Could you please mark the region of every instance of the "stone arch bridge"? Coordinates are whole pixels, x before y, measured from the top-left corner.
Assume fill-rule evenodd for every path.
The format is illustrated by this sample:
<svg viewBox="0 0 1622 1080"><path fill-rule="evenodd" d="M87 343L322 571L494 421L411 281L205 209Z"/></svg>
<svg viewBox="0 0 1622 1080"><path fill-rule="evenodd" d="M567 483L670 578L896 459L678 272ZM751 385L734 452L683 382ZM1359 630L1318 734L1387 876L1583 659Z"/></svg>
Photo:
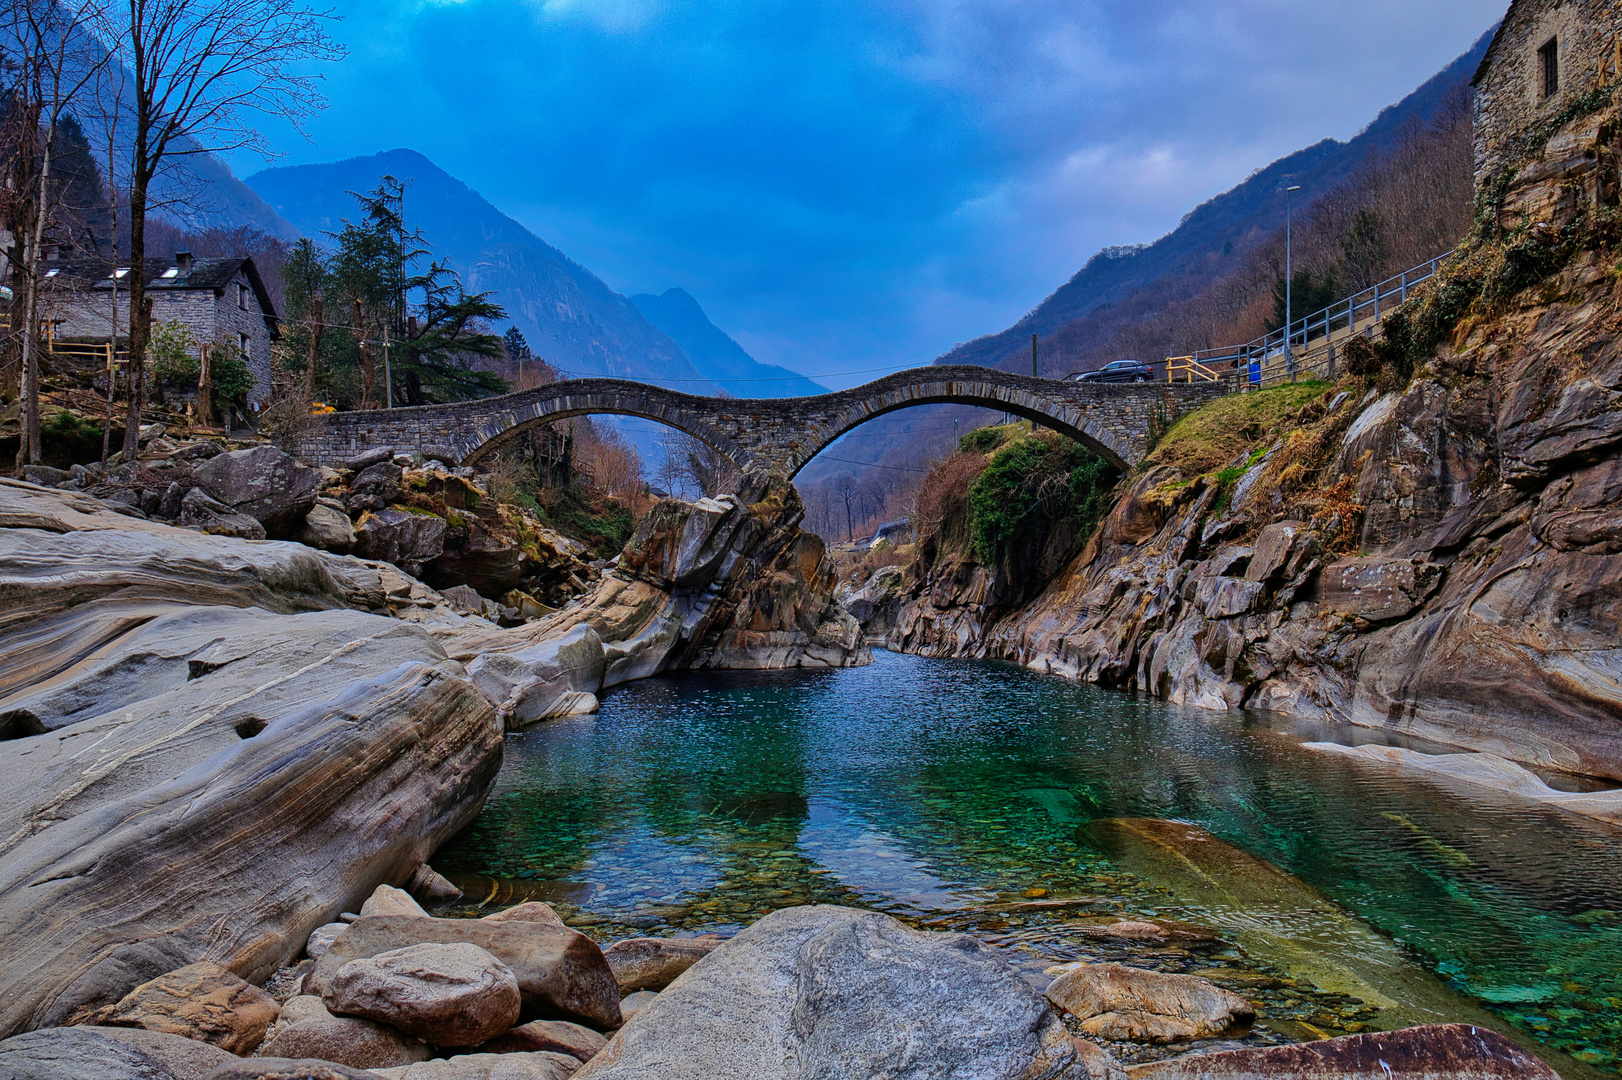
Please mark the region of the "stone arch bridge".
<svg viewBox="0 0 1622 1080"><path fill-rule="evenodd" d="M789 479L837 438L868 420L899 409L928 404L962 404L1004 411L1055 429L1095 451L1124 471L1145 457L1151 425L1195 407L1231 389L1229 382L1108 384L1043 379L969 365L942 365L908 369L844 391L798 398L746 399L694 396L643 383L603 378L569 380L498 397L440 405L326 414L300 444L301 456L310 463L336 467L365 451L381 447L431 452L460 464L475 465L516 434L551 421L587 414L623 414L657 421L696 437L727 457L742 471L765 470Z"/></svg>

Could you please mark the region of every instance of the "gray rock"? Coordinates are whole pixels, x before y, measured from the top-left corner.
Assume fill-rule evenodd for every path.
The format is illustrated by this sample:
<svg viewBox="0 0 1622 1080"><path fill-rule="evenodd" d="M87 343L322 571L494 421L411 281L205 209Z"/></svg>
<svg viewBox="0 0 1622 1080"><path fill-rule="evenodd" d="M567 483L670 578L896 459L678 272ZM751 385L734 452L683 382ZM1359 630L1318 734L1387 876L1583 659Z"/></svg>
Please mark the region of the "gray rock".
<svg viewBox="0 0 1622 1080"><path fill-rule="evenodd" d="M1418 559L1374 556L1342 560L1324 567L1322 573L1322 601L1328 609L1373 622L1382 622L1401 618L1413 612L1435 591L1439 583L1442 568Z"/></svg>
<svg viewBox="0 0 1622 1080"><path fill-rule="evenodd" d="M1249 1024L1255 1017L1254 1007L1245 999L1196 976L1164 973L1109 963L1080 965L1054 979L1045 993L1050 1002L1076 1017L1086 1034L1111 1040L1163 1043L1212 1037Z"/></svg>
<svg viewBox="0 0 1622 1080"><path fill-rule="evenodd" d="M171 456L177 460L188 461L198 461L207 460L226 452L226 446L221 441L205 439L183 444L177 447Z"/></svg>
<svg viewBox="0 0 1622 1080"><path fill-rule="evenodd" d="M349 517L343 512L318 503L309 510L296 537L300 542L313 547L341 553L349 551L355 544L355 532Z"/></svg>
<svg viewBox="0 0 1622 1080"><path fill-rule="evenodd" d="M200 488L192 488L182 499L179 521L181 525L198 529L210 535L223 536L252 540L264 540L267 534L263 524L254 518L235 511L229 506L213 498Z"/></svg>
<svg viewBox="0 0 1622 1080"><path fill-rule="evenodd" d="M131 1046L157 1059L174 1072L178 1080L201 1080L214 1070L234 1059L234 1055L218 1046L173 1034L140 1028L83 1026L74 1029L47 1029L43 1030L78 1030L97 1034Z"/></svg>
<svg viewBox="0 0 1622 1080"><path fill-rule="evenodd" d="M506 715L509 728L516 729L553 717L591 713L599 707L596 694L601 687L606 666L606 654L600 637L590 625L583 622L563 634L519 651L483 654L469 665L470 676L483 694Z"/></svg>
<svg viewBox="0 0 1622 1080"><path fill-rule="evenodd" d="M660 992L651 990L639 990L627 994L620 1003L622 1017L627 1024L638 1013L657 999Z"/></svg>
<svg viewBox="0 0 1622 1080"><path fill-rule="evenodd" d="M514 971L484 949L470 943L427 943L351 960L338 969L322 992L322 999L333 1014L355 1016L385 1024L443 1046L470 1046L487 1041L511 1028L519 1018L522 1000Z"/></svg>
<svg viewBox="0 0 1622 1080"><path fill-rule="evenodd" d="M403 470L397 465L386 459L370 465L361 470L351 483L350 490L345 501L345 506L351 514L380 510L399 497Z"/></svg>
<svg viewBox="0 0 1622 1080"><path fill-rule="evenodd" d="M427 913L412 897L407 891L384 884L380 884L367 899L362 906L359 913L361 917L379 915L401 915L427 917Z"/></svg>
<svg viewBox="0 0 1622 1080"><path fill-rule="evenodd" d="M583 1026L564 1021L540 1020L517 1026L480 1047L480 1051L493 1053L531 1052L540 1051L567 1054L583 1062L588 1061L605 1046L608 1040L604 1035Z"/></svg>
<svg viewBox="0 0 1622 1080"><path fill-rule="evenodd" d="M0 1076L8 1080L166 1080L179 1080L178 1074L156 1057L130 1043L82 1028L50 1028L18 1035L0 1042Z"/></svg>
<svg viewBox="0 0 1622 1080"><path fill-rule="evenodd" d="M379 447L368 450L348 459L344 463L345 468L358 472L378 463L391 460L394 452L392 447Z"/></svg>
<svg viewBox="0 0 1622 1080"><path fill-rule="evenodd" d="M22 480L46 487L54 487L70 479L72 474L67 471L44 465L25 465L22 469Z"/></svg>
<svg viewBox="0 0 1622 1080"><path fill-rule="evenodd" d="M415 577L419 575L423 563L431 560L442 552L447 522L435 515L382 508L363 517L356 528L356 549L364 557L389 562Z"/></svg>
<svg viewBox="0 0 1622 1080"><path fill-rule="evenodd" d="M183 499L186 489L177 481L173 481L168 486L163 495L157 511L157 516L169 521L175 521L179 519L183 510Z"/></svg>
<svg viewBox="0 0 1622 1080"><path fill-rule="evenodd" d="M686 972L633 1017L603 1051L576 1074L582 1080L660 1077L665 1080L744 1076L757 1080L874 1077L908 1080L954 1076L994 1080L1034 1080L1087 1075L1059 1019L1003 958L966 935L918 933L883 914L826 906L809 906L777 910L737 935Z"/></svg>
<svg viewBox="0 0 1622 1080"><path fill-rule="evenodd" d="M270 535L287 535L297 528L313 505L320 485L320 475L315 469L302 465L285 452L270 446L259 446L251 449L234 451L212 457L195 470L196 482L209 496L260 522Z"/></svg>

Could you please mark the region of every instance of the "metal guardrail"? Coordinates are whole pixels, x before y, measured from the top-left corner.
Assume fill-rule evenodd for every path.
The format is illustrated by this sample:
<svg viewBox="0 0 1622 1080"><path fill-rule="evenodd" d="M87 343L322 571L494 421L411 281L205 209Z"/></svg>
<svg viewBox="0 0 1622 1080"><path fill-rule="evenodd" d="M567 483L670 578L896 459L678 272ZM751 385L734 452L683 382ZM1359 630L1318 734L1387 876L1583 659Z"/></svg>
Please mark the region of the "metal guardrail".
<svg viewBox="0 0 1622 1080"><path fill-rule="evenodd" d="M1254 389L1307 377L1334 376L1337 346L1355 334L1373 337L1385 314L1404 303L1413 288L1435 276L1441 263L1453 254L1451 250L1274 331L1240 345L1198 350L1186 356L1166 360L1167 381L1234 380L1238 390Z"/></svg>

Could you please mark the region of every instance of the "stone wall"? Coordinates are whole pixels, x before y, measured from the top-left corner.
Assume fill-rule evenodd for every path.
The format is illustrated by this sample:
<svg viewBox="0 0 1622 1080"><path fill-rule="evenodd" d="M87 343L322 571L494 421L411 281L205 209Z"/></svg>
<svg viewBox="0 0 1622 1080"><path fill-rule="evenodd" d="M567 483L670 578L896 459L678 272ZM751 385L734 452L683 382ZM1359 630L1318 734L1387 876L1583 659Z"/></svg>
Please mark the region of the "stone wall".
<svg viewBox="0 0 1622 1080"><path fill-rule="evenodd" d="M1600 85L1602 62L1611 70L1605 81L1615 85L1615 44L1622 27L1622 5L1612 0L1516 0L1491 46L1476 80L1475 172L1478 185L1491 181L1503 167L1520 163L1512 160L1515 138L1560 113L1575 100ZM1558 44L1559 88L1545 97L1539 49L1552 40Z"/></svg>
<svg viewBox="0 0 1622 1080"><path fill-rule="evenodd" d="M900 408L941 403L974 405L1004 411L1051 426L1126 469L1144 457L1151 427L1229 390L1229 383L1104 385L1035 378L967 365L944 365L901 372L849 390L803 398L750 400L697 397L642 384L609 379L571 380L496 398L444 405L331 414L300 444L300 456L312 463L333 466L377 446L434 452L456 463L476 463L518 432L569 416L596 413L630 414L665 423L707 442L745 470L762 469L790 477L838 437L867 420Z"/></svg>

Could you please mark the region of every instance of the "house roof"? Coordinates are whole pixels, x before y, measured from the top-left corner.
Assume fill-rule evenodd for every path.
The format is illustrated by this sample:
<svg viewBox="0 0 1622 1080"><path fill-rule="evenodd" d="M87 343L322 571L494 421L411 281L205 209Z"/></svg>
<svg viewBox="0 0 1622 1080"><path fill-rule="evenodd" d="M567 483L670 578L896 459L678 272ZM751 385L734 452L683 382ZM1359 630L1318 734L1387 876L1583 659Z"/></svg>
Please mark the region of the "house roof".
<svg viewBox="0 0 1622 1080"><path fill-rule="evenodd" d="M273 340L279 337L279 319L254 260L247 256L193 258L188 271L182 272L175 258L145 260L145 289L154 292L189 290L208 290L221 294L240 272L246 277L264 316ZM81 289L110 290L116 286L127 289L129 266L112 264L104 260L64 260L44 263L47 282ZM115 270L126 271L115 279Z"/></svg>
<svg viewBox="0 0 1622 1080"><path fill-rule="evenodd" d="M1485 76L1494 61L1496 52L1505 30L1526 5L1526 0L1511 0L1510 6L1497 26L1492 39L1471 81L1471 86L1478 86Z"/></svg>

